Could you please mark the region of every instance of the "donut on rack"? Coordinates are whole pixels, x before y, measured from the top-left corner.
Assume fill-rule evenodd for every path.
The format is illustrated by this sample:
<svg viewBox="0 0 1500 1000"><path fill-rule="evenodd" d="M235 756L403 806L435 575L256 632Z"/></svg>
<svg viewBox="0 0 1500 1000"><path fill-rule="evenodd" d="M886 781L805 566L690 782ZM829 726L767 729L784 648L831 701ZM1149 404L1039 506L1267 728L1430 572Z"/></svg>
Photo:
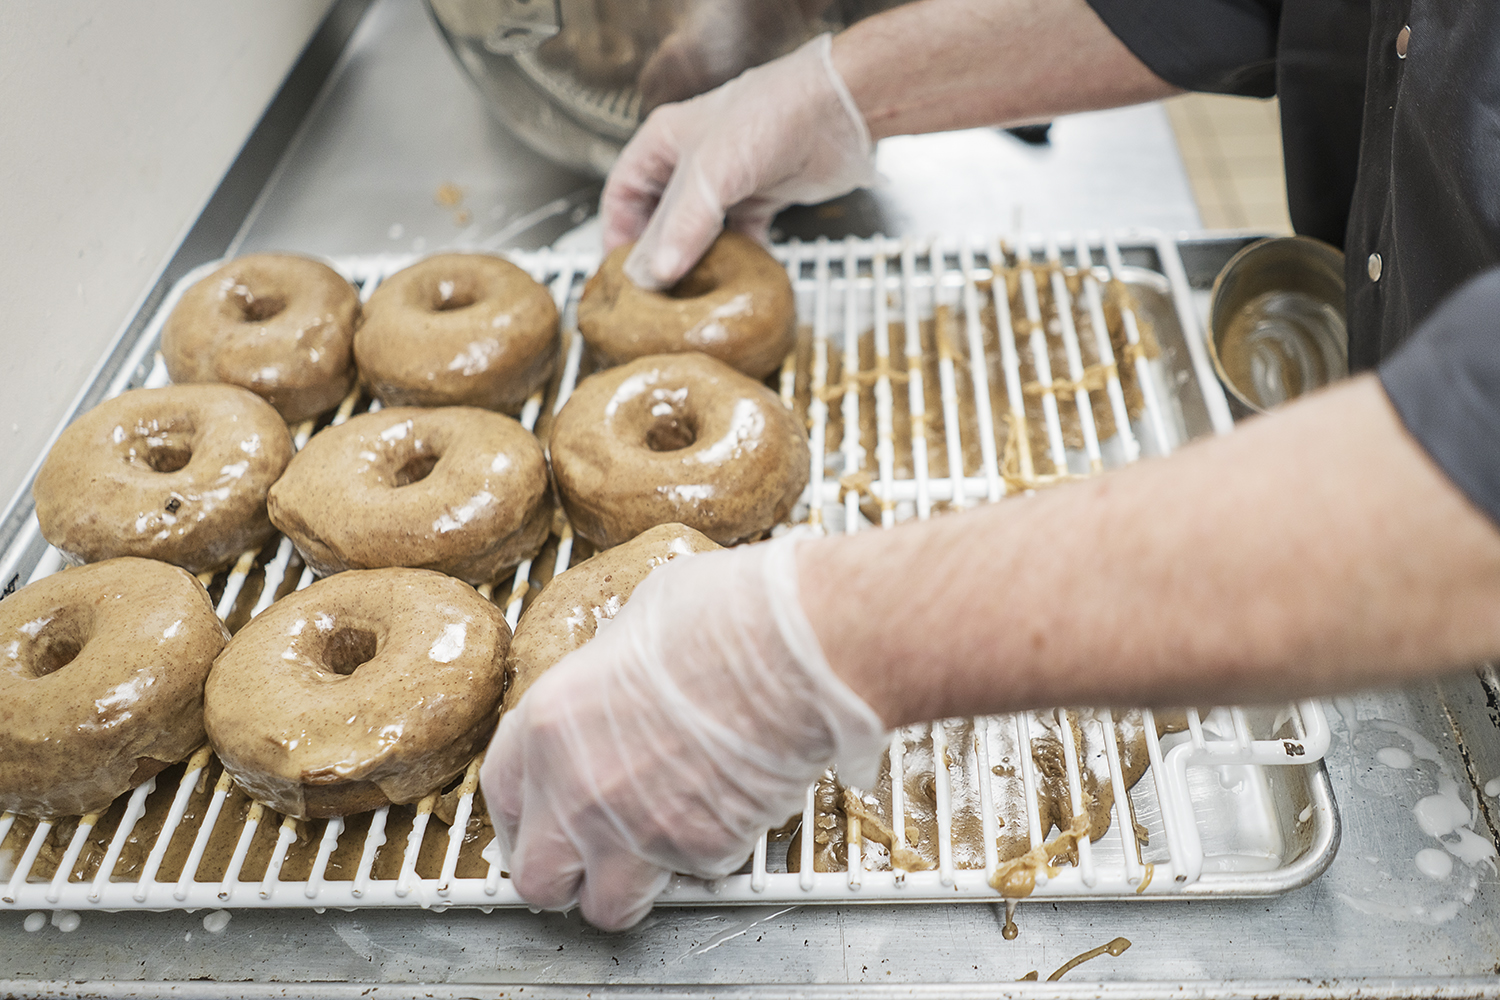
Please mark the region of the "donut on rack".
<svg viewBox="0 0 1500 1000"><path fill-rule="evenodd" d="M79 815L104 809L117 797L190 753L204 742L203 687L211 665L229 637L201 583L182 569L149 559L120 558L65 570L30 584L0 602L0 810L39 816Z"/></svg>
<svg viewBox="0 0 1500 1000"><path fill-rule="evenodd" d="M810 475L810 453L804 429L775 393L762 384L703 354L654 355L593 375L581 383L556 418L550 440L552 469L560 500L576 532L601 549L619 544L657 525L680 521L724 546L760 536L789 516Z"/></svg>
<svg viewBox="0 0 1500 1000"><path fill-rule="evenodd" d="M433 256L402 270L385 281L371 295L353 345L361 378L385 405L439 406L467 404L517 415L528 398L545 384L556 364L559 347L557 309L548 291L520 268L499 257L468 252Z"/></svg>
<svg viewBox="0 0 1500 1000"><path fill-rule="evenodd" d="M272 407L249 391L231 385L186 385L128 391L90 410L65 429L45 459L32 488L42 535L73 562L92 562L117 556L139 556L164 560L197 573L217 569L245 551L260 548L274 531L265 511L267 490L285 469L294 449L286 424Z"/></svg>
<svg viewBox="0 0 1500 1000"><path fill-rule="evenodd" d="M177 383L224 382L243 386L267 400L290 424L312 418L336 406L354 385L351 344L359 311L359 293L333 269L315 260L289 254L256 254L233 260L189 288L162 327L161 350L170 378Z"/></svg>
<svg viewBox="0 0 1500 1000"><path fill-rule="evenodd" d="M554 577L520 617L506 662L507 685L502 710L510 711L539 676L569 653L590 641L604 621L612 620L651 571L677 557L721 548L708 537L684 524L659 525L616 547L595 555Z"/></svg>
<svg viewBox="0 0 1500 1000"><path fill-rule="evenodd" d="M402 566L434 569L477 585L490 582L536 552L548 536L553 512L544 453L535 437L510 416L470 407L428 409L395 407L355 417L319 433L294 457L267 497L271 522L292 540L308 565L321 577L346 570Z"/></svg>
<svg viewBox="0 0 1500 1000"><path fill-rule="evenodd" d="M622 270L633 244L612 250L586 285L577 309L578 329L594 351L610 365L653 354L701 351L758 380L777 370L796 342L796 312L791 283L784 268L759 244L738 232L724 231L697 265L673 288L660 292L641 289Z"/></svg>
<svg viewBox="0 0 1500 1000"><path fill-rule="evenodd" d="M438 573L407 568L342 573L281 599L242 628L213 665L204 694L204 719L210 741L227 771L247 794L283 814L300 818L323 818L413 802L445 786L484 747L497 721L510 631L500 610L465 584Z"/></svg>

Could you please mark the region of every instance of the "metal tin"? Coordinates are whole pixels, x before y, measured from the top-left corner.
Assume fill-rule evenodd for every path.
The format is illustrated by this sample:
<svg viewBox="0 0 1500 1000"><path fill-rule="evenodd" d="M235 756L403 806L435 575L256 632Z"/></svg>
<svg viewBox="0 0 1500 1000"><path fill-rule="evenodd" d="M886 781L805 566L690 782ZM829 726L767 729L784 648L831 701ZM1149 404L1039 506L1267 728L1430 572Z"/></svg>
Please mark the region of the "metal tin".
<svg viewBox="0 0 1500 1000"><path fill-rule="evenodd" d="M1235 400L1252 412L1264 412L1348 375L1343 252L1321 241L1303 236L1264 239L1243 249L1230 260L1215 280L1210 304L1208 342L1218 377Z"/></svg>

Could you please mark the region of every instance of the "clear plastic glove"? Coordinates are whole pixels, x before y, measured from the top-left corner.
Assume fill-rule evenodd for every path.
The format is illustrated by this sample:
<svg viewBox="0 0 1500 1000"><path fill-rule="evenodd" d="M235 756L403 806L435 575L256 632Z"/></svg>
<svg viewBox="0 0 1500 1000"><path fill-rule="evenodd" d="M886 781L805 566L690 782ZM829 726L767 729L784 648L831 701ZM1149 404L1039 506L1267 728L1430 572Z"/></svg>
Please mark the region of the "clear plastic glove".
<svg viewBox="0 0 1500 1000"><path fill-rule="evenodd" d="M682 103L663 106L654 111L622 152L605 185L601 203L606 250L638 240L625 266L626 275L643 288L671 287L696 263L725 224L765 242L773 216L788 204L819 202L875 181L869 130L831 59L831 36L824 34L783 57L747 71L714 90Z"/></svg>
<svg viewBox="0 0 1500 1000"><path fill-rule="evenodd" d="M868 784L888 738L880 717L832 671L799 604L794 538L676 559L651 574L617 617L588 644L548 671L502 719L481 771L481 783L513 884L525 900L546 910L579 906L586 920L604 929L626 929L644 917L674 871L709 879L726 876L745 862L761 832L801 810L807 786L831 764Z"/></svg>

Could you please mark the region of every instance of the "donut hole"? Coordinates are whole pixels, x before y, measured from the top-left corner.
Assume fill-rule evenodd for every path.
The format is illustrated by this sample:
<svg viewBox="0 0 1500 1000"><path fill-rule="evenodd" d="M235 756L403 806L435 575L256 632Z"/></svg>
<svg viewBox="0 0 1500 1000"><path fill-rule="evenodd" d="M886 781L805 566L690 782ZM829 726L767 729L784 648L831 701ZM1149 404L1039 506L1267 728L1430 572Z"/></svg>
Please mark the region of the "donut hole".
<svg viewBox="0 0 1500 1000"><path fill-rule="evenodd" d="M81 653L88 640L90 618L82 609L70 608L64 610L41 628L34 637L28 659L31 675L38 678L52 674L72 663Z"/></svg>
<svg viewBox="0 0 1500 1000"><path fill-rule="evenodd" d="M456 311L471 306L479 300L479 296L472 287L454 280L437 280L432 287L430 306L433 311L438 312Z"/></svg>
<svg viewBox="0 0 1500 1000"><path fill-rule="evenodd" d="M193 454L189 444L182 442L168 442L148 448L144 457L146 464L154 471L161 473L172 473L180 470L188 465Z"/></svg>
<svg viewBox="0 0 1500 1000"><path fill-rule="evenodd" d="M258 296L245 285L239 284L232 289L231 297L245 323L263 323L284 311L287 304L284 297L272 294Z"/></svg>
<svg viewBox="0 0 1500 1000"><path fill-rule="evenodd" d="M677 284L665 290L664 295L674 299L693 299L705 296L717 290L719 283L716 277L702 268L696 268L683 277Z"/></svg>
<svg viewBox="0 0 1500 1000"><path fill-rule="evenodd" d="M422 481L431 474L439 460L440 456L428 453L418 453L409 458L396 472L394 476L394 483L397 488L404 487Z"/></svg>
<svg viewBox="0 0 1500 1000"><path fill-rule="evenodd" d="M374 658L378 650L378 637L374 632L356 627L341 627L334 630L327 640L323 653L323 663L330 672L345 676L353 674L358 667Z"/></svg>
<svg viewBox="0 0 1500 1000"><path fill-rule="evenodd" d="M647 430L645 440L648 448L655 452L670 452L687 448L696 442L698 431L697 423L691 415L672 411L656 415Z"/></svg>

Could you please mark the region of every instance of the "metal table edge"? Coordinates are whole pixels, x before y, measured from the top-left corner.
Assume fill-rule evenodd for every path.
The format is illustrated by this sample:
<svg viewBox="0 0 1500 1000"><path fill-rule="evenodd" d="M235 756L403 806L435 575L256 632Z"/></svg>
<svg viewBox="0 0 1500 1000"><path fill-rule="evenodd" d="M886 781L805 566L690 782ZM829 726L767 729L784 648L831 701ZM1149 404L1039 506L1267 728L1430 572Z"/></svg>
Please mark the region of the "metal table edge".
<svg viewBox="0 0 1500 1000"><path fill-rule="evenodd" d="M1104 982L1096 981L1057 982L1011 981L979 983L747 985L677 984L648 985L574 984L360 984L317 982L101 981L95 982L0 980L0 998L124 998L157 997L175 1000L268 1000L291 997L309 1000L396 1000L401 997L428 1000L500 1000L558 1000L584 996L597 1000L771 1000L777 998L820 1000L849 996L875 1000L955 998L1013 998L1032 1000L1320 1000L1500 1000L1499 977L1306 979L1297 978L1185 984L1171 981Z"/></svg>

